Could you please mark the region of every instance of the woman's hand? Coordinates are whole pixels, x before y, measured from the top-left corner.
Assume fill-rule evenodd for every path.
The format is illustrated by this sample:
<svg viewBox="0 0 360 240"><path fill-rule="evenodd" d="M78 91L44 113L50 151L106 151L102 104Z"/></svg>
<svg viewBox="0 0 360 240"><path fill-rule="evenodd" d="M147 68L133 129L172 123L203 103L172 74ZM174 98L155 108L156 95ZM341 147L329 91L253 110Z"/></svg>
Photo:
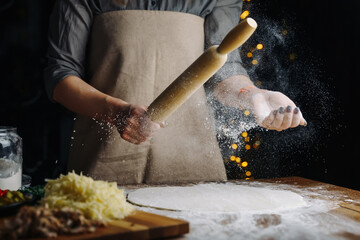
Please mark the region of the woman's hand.
<svg viewBox="0 0 360 240"><path fill-rule="evenodd" d="M253 108L252 110L259 125L265 128L280 131L290 128L298 127L299 125L306 126L306 121L303 117L301 112L297 106L288 97L283 94L279 92L264 90L260 90L255 93L251 96L251 100Z"/></svg>
<svg viewBox="0 0 360 240"><path fill-rule="evenodd" d="M146 107L136 105L132 105L128 104L127 106L123 108L115 114L115 119L114 123L118 131L123 139L127 141L135 144L139 144L146 141L150 139L153 133L160 128L160 124L153 122L148 115L146 111Z"/></svg>
<svg viewBox="0 0 360 240"><path fill-rule="evenodd" d="M226 79L219 83L214 90L214 94L217 99L225 105L242 109L247 109L252 110L259 126L269 129L280 131L290 128L298 127L299 125L306 126L306 122L301 112L294 102L282 93L268 90L260 89L254 86L251 80L247 77L242 75L238 75Z"/></svg>
<svg viewBox="0 0 360 240"><path fill-rule="evenodd" d="M135 144L139 144L149 139L154 131L160 128L160 124L151 121L146 111L145 107L135 105L131 105L124 100L110 96L96 89L78 77L76 76L69 76L59 82L54 90L53 99L75 113L102 121L108 122L116 126L122 138L125 140Z"/></svg>

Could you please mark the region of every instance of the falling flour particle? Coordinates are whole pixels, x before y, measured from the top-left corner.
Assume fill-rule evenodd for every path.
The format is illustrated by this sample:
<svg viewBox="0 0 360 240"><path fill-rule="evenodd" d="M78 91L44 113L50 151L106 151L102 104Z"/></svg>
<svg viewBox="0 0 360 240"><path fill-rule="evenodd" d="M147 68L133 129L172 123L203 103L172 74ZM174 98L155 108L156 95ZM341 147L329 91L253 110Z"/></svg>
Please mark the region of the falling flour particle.
<svg viewBox="0 0 360 240"><path fill-rule="evenodd" d="M182 186L152 187L139 189L129 193L128 200L132 203L143 206L166 209L173 210L199 212L222 212L226 213L249 212L266 212L286 210L302 207L307 205L303 197L293 192L284 190L276 190L260 187L250 187L233 184L208 183L210 184L200 184L192 186Z"/></svg>

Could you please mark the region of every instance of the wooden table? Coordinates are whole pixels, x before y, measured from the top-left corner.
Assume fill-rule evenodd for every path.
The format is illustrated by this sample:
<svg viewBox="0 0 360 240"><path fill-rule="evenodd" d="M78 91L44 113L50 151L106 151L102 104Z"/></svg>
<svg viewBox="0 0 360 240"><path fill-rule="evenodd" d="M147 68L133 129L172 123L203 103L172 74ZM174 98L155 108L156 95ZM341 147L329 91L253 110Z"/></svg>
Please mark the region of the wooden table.
<svg viewBox="0 0 360 240"><path fill-rule="evenodd" d="M266 187L274 189L292 191L304 197L310 204L303 214L300 210L286 213L269 213L249 215L237 214L192 214L146 208L141 208L135 222L131 217L126 219L124 223L112 225L109 229L100 231L94 234L89 234L81 236L63 237L58 239L103 239L105 231L108 239L144 239L173 236L180 234L185 234L176 239L290 239L338 239L360 239L360 191L353 190L300 177L286 177L286 178L252 180L227 181L234 184L257 187ZM154 187L154 185L142 185L140 186L125 186L127 192L138 188L149 187ZM329 203L332 207L327 207L322 210L317 208L316 203ZM127 225L126 221L137 223ZM186 234L189 230L188 221L190 225L190 233Z"/></svg>
<svg viewBox="0 0 360 240"><path fill-rule="evenodd" d="M258 180L259 182L272 183L286 184L303 190L322 187L322 191L326 191L335 197L337 201L339 201L338 205L339 207L332 210L333 213L340 214L348 217L360 222L360 191L334 185L321 182L300 177L287 177L283 178L271 179ZM326 196L315 196L320 199L322 198L326 200Z"/></svg>

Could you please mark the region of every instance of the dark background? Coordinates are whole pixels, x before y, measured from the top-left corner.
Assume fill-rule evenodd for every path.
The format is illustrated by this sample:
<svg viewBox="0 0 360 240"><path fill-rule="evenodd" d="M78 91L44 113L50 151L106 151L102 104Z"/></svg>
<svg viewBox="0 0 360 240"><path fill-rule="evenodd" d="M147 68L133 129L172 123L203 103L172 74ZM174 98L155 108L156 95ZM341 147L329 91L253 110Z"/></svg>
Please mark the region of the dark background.
<svg viewBox="0 0 360 240"><path fill-rule="evenodd" d="M219 132L219 138L225 160L235 153L248 162L253 178L265 178L297 175L338 185L360 190L360 184L358 170L358 128L355 124L359 114L357 106L358 89L360 9L360 1L343 1L277 0L267 1L253 0L244 2L244 10L249 10L251 16L260 24L255 34L242 48L243 62L253 80L262 87L283 92L291 98L301 109L308 123L308 127L301 127L281 132L267 131L257 128L248 131L252 141L258 140L262 143L257 150L246 151L239 149L235 151L229 147L232 142ZM17 126L19 135L23 138L23 172L33 177L33 184L42 183L45 177L57 177L59 173L64 171L73 115L62 107L49 101L44 91L42 73L46 60L48 19L55 1L27 0L3 0L0 4L0 65L1 69L0 92L0 125ZM226 164L229 178L243 178L243 169L238 168L232 161ZM254 66L245 54L261 42L265 46L261 51L255 50L253 58L258 60L258 64ZM233 124L239 119L231 119Z"/></svg>

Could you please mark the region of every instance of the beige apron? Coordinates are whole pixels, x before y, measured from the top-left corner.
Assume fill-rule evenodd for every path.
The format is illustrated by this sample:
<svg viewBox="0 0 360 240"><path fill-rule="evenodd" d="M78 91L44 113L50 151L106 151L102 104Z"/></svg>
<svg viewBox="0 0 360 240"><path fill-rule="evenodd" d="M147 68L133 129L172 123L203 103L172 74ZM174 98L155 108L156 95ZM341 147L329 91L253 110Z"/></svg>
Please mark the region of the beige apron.
<svg viewBox="0 0 360 240"><path fill-rule="evenodd" d="M150 141L137 145L124 141L120 136L115 127L81 116L77 116L74 128L74 133L70 151L68 170L80 171L97 179L116 181L120 184L159 183L167 183L222 180L226 179L226 173L215 135L213 121L206 103L205 90L201 88L167 120L168 125L156 132ZM88 72L91 85L105 93L124 100L132 104L148 105L181 73L204 51L204 22L202 18L191 14L162 11L124 10L105 13L96 16L93 24L89 46L89 59Z"/></svg>

